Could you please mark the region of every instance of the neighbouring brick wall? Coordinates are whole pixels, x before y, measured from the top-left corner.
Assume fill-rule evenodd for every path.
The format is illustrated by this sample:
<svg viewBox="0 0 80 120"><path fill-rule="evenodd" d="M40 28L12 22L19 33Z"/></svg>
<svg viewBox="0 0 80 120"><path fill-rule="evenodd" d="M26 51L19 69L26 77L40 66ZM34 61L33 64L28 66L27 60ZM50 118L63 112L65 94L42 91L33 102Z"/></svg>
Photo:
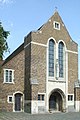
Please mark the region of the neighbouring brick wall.
<svg viewBox="0 0 80 120"><path fill-rule="evenodd" d="M8 111L12 111L13 109L13 104L12 103L8 103L7 100L8 95L14 95L12 94L18 91L22 92L23 94L24 92L24 50L22 51L18 54L5 64L2 66L2 68L0 80L0 90L1 88L0 93L0 100L1 104L0 109L4 109ZM4 69L13 69L14 71L14 84L10 83L12 84L7 83L3 83L4 81Z"/></svg>
<svg viewBox="0 0 80 120"><path fill-rule="evenodd" d="M72 93L73 95L74 91L74 83L77 79L78 81L78 54L70 53L68 53L68 93L71 94Z"/></svg>
<svg viewBox="0 0 80 120"><path fill-rule="evenodd" d="M80 87L75 87L74 90L74 100L76 101L80 101Z"/></svg>

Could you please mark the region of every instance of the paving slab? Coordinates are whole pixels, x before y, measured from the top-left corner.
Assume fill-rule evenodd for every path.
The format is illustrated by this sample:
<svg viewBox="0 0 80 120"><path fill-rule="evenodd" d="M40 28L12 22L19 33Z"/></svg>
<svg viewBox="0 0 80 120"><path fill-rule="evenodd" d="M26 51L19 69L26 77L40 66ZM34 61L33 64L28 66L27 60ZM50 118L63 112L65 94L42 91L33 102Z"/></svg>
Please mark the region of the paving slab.
<svg viewBox="0 0 80 120"><path fill-rule="evenodd" d="M0 120L80 120L80 112L76 112L72 113L74 112L64 113L60 113L46 114L41 114L33 115L25 113L20 113L6 112L0 112Z"/></svg>

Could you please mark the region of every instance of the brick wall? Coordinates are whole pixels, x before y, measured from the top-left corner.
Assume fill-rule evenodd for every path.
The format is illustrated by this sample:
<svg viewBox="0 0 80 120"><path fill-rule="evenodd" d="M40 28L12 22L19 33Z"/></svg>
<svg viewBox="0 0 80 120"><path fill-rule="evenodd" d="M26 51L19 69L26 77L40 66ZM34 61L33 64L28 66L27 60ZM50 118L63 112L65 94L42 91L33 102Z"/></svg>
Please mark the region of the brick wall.
<svg viewBox="0 0 80 120"><path fill-rule="evenodd" d="M69 94L74 93L74 83L77 79L78 81L78 54L70 53L68 55L68 92Z"/></svg>
<svg viewBox="0 0 80 120"><path fill-rule="evenodd" d="M4 110L2 109L9 111L13 111L13 104L12 103L8 103L7 100L8 95L14 95L12 94L18 91L22 92L23 94L24 92L24 50L18 54L5 64L3 65L0 78L0 90L1 88L0 93L0 104L1 102L0 109ZM14 84L10 83L12 84L7 83L3 83L4 81L4 69L13 69L14 71Z"/></svg>

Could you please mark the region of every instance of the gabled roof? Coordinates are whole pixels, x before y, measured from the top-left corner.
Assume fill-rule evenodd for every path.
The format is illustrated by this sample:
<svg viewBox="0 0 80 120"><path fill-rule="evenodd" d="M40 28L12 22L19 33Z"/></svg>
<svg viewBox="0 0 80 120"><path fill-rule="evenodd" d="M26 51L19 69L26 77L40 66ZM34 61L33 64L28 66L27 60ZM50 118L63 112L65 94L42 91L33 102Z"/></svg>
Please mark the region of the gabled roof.
<svg viewBox="0 0 80 120"><path fill-rule="evenodd" d="M58 11L56 11L54 12L54 15L49 18L48 22L47 22L41 26L40 28L39 27L37 31L35 31L36 32L42 30L47 24L49 22L49 20L53 20L53 19L56 20L57 19L57 21L59 20L59 21L61 21L61 22L64 25L64 28L66 31L71 40L73 41L74 43L77 44L76 42L73 41L71 38L70 34L69 34L68 30L66 29L66 26L64 24L59 14ZM22 43L10 56L5 59L5 61L3 62L3 65L6 64L8 61L11 60L12 58L15 57L17 54L19 54L22 50L24 50L24 43ZM31 34L31 32L26 37ZM33 31L34 32L34 31Z"/></svg>
<svg viewBox="0 0 80 120"><path fill-rule="evenodd" d="M71 41L75 43L76 44L78 44L74 41L73 41L69 33L69 32L66 27L64 23L57 10L55 10L54 14L50 17L46 23L45 23L40 27L39 27L37 31L39 31L43 29L51 19L53 21L54 20L58 22L60 21L63 25L65 30Z"/></svg>

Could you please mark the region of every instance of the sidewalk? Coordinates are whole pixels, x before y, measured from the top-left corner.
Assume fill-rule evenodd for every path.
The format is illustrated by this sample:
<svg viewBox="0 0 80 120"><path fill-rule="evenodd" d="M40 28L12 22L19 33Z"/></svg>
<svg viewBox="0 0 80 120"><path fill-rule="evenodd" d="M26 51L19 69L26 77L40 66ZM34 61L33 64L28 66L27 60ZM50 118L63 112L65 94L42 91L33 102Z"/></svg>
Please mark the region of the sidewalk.
<svg viewBox="0 0 80 120"><path fill-rule="evenodd" d="M46 114L42 114L32 115L25 113L19 113L5 112L0 112L0 120L80 120L80 113L79 112L75 113L77 112L73 113L60 113Z"/></svg>

